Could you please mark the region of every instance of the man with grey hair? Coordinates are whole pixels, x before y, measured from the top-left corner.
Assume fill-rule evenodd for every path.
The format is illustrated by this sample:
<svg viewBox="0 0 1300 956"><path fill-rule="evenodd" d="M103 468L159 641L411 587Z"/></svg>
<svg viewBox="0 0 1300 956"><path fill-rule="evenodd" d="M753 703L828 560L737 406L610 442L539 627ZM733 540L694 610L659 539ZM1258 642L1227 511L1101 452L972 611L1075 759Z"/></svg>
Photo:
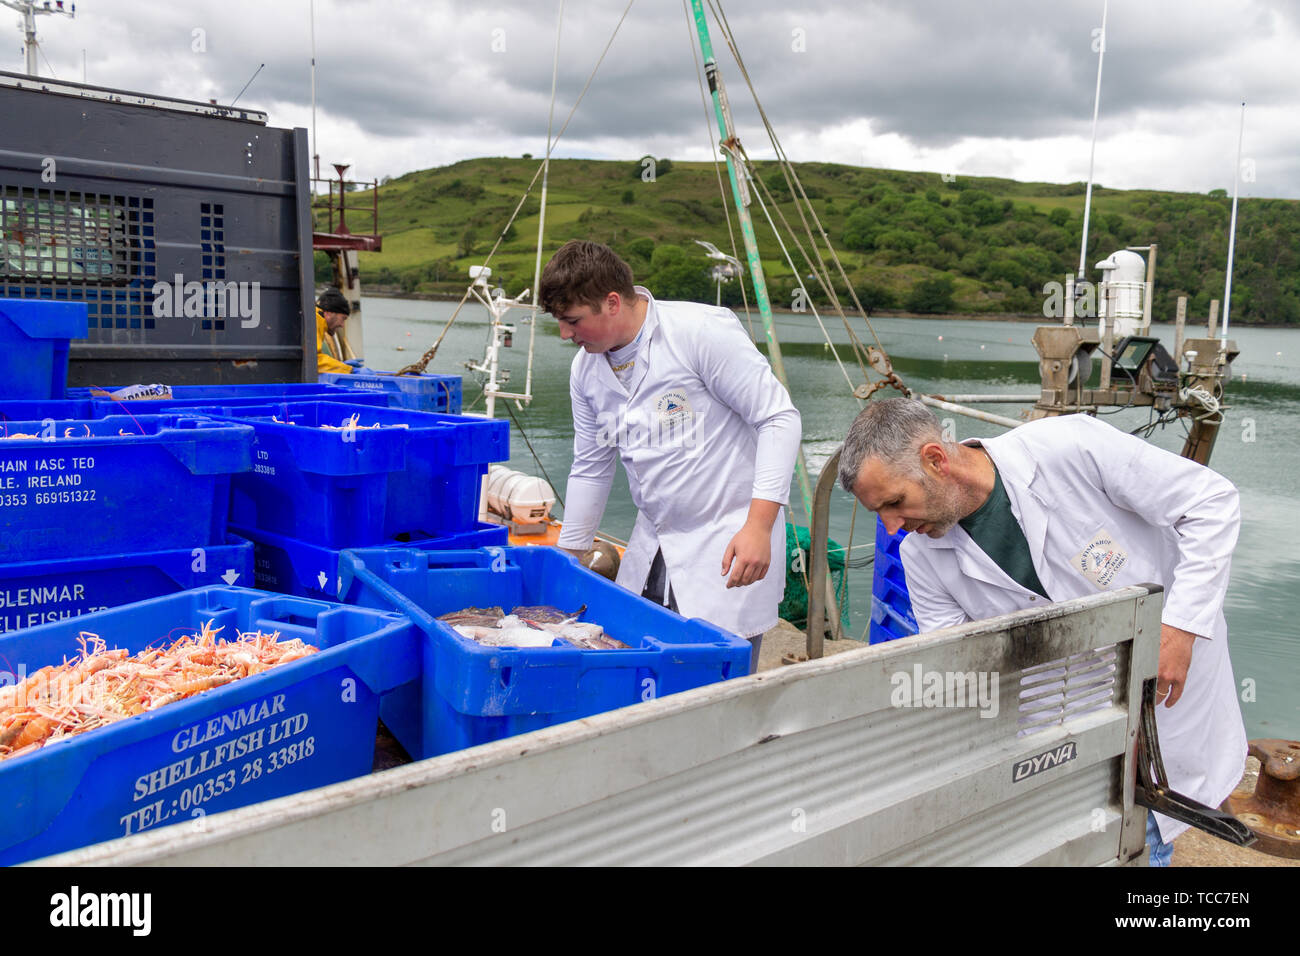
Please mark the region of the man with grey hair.
<svg viewBox="0 0 1300 956"><path fill-rule="evenodd" d="M1222 608L1240 522L1238 495L1233 484L1211 470L1081 414L1033 421L992 439L947 442L933 413L919 401L899 398L869 403L852 424L841 453L840 484L879 516L888 532L910 531L899 547L915 617L923 632L1132 584L1159 581L1165 589L1157 680L1157 723L1167 774L1175 790L1212 807L1220 805L1241 779L1247 745L1227 645L1227 628ZM1173 840L1187 825L1152 813L1147 830L1153 865L1168 865Z"/></svg>

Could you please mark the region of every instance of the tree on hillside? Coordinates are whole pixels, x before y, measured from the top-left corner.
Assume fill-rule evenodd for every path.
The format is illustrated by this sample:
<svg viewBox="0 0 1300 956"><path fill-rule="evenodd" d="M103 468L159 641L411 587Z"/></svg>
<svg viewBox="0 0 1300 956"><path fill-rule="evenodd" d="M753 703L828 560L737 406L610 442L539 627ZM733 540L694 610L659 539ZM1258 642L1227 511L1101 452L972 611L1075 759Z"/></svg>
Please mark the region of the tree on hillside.
<svg viewBox="0 0 1300 956"><path fill-rule="evenodd" d="M665 300L679 300L709 303L713 302L716 294L709 272L700 260L683 259L653 272L646 280L648 286L656 297Z"/></svg>
<svg viewBox="0 0 1300 956"><path fill-rule="evenodd" d="M905 300L905 306L908 311L925 314L951 312L954 308L953 296L954 290L953 280L946 276L920 280L913 285Z"/></svg>
<svg viewBox="0 0 1300 956"><path fill-rule="evenodd" d="M458 245L457 257L462 258L470 256L474 254L477 241L477 234L473 227L467 227L461 235Z"/></svg>

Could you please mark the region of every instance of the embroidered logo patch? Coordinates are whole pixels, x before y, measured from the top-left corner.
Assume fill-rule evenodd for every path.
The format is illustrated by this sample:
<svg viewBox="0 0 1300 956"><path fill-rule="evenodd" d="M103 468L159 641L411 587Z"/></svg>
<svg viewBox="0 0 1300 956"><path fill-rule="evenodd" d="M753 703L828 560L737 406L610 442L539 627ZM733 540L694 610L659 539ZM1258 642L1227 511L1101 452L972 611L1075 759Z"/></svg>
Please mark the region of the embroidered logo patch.
<svg viewBox="0 0 1300 956"><path fill-rule="evenodd" d="M661 426L674 427L679 427L687 425L693 417L693 410L686 396L679 392L669 392L660 397L656 405L656 409Z"/></svg>
<svg viewBox="0 0 1300 956"><path fill-rule="evenodd" d="M1074 566L1082 575L1100 589L1107 589L1128 561L1127 552L1121 548L1109 531L1102 529L1094 537L1073 559Z"/></svg>

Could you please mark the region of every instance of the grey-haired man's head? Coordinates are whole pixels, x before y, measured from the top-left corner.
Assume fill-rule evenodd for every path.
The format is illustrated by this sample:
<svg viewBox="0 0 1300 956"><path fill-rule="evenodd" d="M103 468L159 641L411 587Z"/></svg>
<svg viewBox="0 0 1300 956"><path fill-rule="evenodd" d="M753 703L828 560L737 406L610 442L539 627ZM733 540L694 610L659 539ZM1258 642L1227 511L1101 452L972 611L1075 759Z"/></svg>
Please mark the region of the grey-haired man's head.
<svg viewBox="0 0 1300 956"><path fill-rule="evenodd" d="M965 514L960 487L949 479L948 460L960 452L958 446L944 439L941 425L929 408L914 399L897 398L871 402L852 423L840 454L839 477L841 485L870 509L877 512L891 535L901 528L940 538Z"/></svg>

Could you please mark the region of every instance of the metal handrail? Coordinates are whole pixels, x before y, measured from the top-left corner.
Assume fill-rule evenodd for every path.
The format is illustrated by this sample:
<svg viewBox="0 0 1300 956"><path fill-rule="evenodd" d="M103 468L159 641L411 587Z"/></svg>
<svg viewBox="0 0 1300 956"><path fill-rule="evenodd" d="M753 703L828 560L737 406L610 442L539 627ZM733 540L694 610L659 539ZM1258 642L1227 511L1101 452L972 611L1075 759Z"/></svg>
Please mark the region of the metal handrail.
<svg viewBox="0 0 1300 956"><path fill-rule="evenodd" d="M808 659L822 658L824 650L826 594L829 578L828 550L829 546L829 513L830 495L835 484L843 444L834 451L823 466L814 490L809 530L810 536L808 607L806 647ZM838 613L833 624L835 634L839 631L840 623Z"/></svg>

